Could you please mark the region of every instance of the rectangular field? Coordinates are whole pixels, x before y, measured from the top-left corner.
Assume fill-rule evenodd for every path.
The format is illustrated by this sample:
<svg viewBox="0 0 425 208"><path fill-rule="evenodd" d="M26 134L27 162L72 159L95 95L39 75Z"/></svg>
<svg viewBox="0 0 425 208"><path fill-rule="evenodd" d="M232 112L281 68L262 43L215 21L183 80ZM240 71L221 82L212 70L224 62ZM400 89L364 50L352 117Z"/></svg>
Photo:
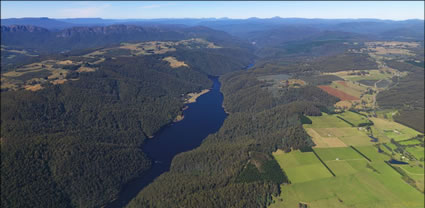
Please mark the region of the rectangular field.
<svg viewBox="0 0 425 208"><path fill-rule="evenodd" d="M367 88L362 85L361 85L358 83L350 81L334 81L330 86L343 92L355 97L359 98Z"/></svg>
<svg viewBox="0 0 425 208"><path fill-rule="evenodd" d="M324 113L322 113L322 116L308 116L308 117L312 122L312 124L305 124L304 127L307 128L330 128L347 127L351 127L352 126L336 117L335 115L331 115Z"/></svg>
<svg viewBox="0 0 425 208"><path fill-rule="evenodd" d="M327 161L344 160L351 160L364 159L363 156L358 153L350 147L343 147L339 148L327 148L315 149L315 151L323 161Z"/></svg>
<svg viewBox="0 0 425 208"><path fill-rule="evenodd" d="M293 151L289 153L285 153L282 151L278 151L272 154L281 167L285 172L292 183L303 183L303 182L315 180L323 178L332 177L331 173L326 169L313 152L307 152Z"/></svg>
<svg viewBox="0 0 425 208"><path fill-rule="evenodd" d="M319 88L323 90L329 94L339 98L339 99L344 100L350 100L348 101L355 100L359 100L359 97L356 97L352 95L345 93L345 92L338 89L336 89L330 86L324 85L320 85L322 86L318 86Z"/></svg>
<svg viewBox="0 0 425 208"><path fill-rule="evenodd" d="M312 128L305 128L306 132L311 136L313 141L316 145L315 148L319 148L336 147L346 147L347 145L338 138L336 137L323 137L319 134Z"/></svg>
<svg viewBox="0 0 425 208"><path fill-rule="evenodd" d="M326 138L330 138L335 137L337 138L345 144L347 145L360 146L365 146L374 144L369 140L371 140L367 135L365 131L359 130L358 128L354 127L345 127L343 128L314 128L315 132L317 132L321 137Z"/></svg>
<svg viewBox="0 0 425 208"><path fill-rule="evenodd" d="M363 125L361 124L366 124L370 123L370 122L367 117L364 116L354 112L349 111L345 111L345 112L338 114L338 116L351 123L355 126Z"/></svg>

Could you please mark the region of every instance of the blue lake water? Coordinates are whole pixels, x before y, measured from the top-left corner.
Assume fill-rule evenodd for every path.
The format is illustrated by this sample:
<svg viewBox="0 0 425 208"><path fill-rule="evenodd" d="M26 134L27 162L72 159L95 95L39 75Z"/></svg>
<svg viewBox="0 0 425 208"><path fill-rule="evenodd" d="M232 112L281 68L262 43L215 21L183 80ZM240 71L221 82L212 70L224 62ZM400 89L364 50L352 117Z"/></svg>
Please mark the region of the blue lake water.
<svg viewBox="0 0 425 208"><path fill-rule="evenodd" d="M156 177L169 170L173 157L179 153L191 150L199 146L203 140L209 135L218 131L227 116L222 106L223 96L220 91L220 84L217 78L211 78L213 81L213 87L209 92L199 97L195 103L187 104L188 108L183 112L184 118L182 121L168 125L161 129L152 139L148 139L143 146L143 150L152 161L152 168L143 175L131 181L123 187L117 199L105 207L123 207L143 189L144 187L153 182Z"/></svg>
<svg viewBox="0 0 425 208"><path fill-rule="evenodd" d="M404 165L409 163L401 161L400 161L393 159L392 159L388 161L390 164L397 164Z"/></svg>

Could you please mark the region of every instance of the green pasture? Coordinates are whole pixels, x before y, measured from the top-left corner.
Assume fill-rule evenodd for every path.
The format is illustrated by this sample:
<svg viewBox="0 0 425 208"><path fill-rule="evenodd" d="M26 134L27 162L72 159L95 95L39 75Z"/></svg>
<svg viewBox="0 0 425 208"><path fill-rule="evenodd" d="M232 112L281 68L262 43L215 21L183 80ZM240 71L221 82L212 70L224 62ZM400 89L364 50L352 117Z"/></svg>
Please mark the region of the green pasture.
<svg viewBox="0 0 425 208"><path fill-rule="evenodd" d="M278 163L285 172L292 183L299 183L319 179L328 177L332 177L331 173L328 171L314 154L313 152L307 152L293 151L289 153L278 152L280 153L272 153Z"/></svg>
<svg viewBox="0 0 425 208"><path fill-rule="evenodd" d="M418 135L422 135L421 133L413 129L398 123L384 119L378 118L370 118L374 124L374 126L379 133L384 135L389 139L393 139L396 141L400 141L409 139L417 136Z"/></svg>
<svg viewBox="0 0 425 208"><path fill-rule="evenodd" d="M346 148L332 148L320 149L320 153L334 172L341 172L335 177L329 177L308 181L301 183L294 183L280 186L282 191L280 196L274 198L275 202L269 207L274 208L297 207L300 202L306 203L313 208L351 207L362 208L381 208L399 208L397 207L409 208L424 207L424 195L416 189L402 180L402 176L387 164L383 161L388 157L376 151L378 150L372 146L357 147L357 149L373 161L368 163L366 160L357 160L362 156L353 150L352 151ZM336 161L332 159L337 155L348 160L342 161Z"/></svg>
<svg viewBox="0 0 425 208"><path fill-rule="evenodd" d="M358 126L365 123L370 123L370 122L367 117L364 116L357 113L355 113L350 111L346 111L337 115L339 116L345 120L346 120L356 126Z"/></svg>
<svg viewBox="0 0 425 208"><path fill-rule="evenodd" d="M315 149L315 151L323 161L342 160L348 160L359 159L363 159L363 156L358 153L350 147L340 147L336 148L321 148Z"/></svg>
<svg viewBox="0 0 425 208"><path fill-rule="evenodd" d="M326 138L327 137L337 137L343 142L347 145L360 146L365 146L374 144L373 143L369 141L371 140L366 133L366 130L360 130L356 127L344 127L342 128L318 128L314 129L319 135Z"/></svg>
<svg viewBox="0 0 425 208"><path fill-rule="evenodd" d="M412 139L410 140L400 141L399 143L402 145L418 145L422 143L422 142L416 139Z"/></svg>
<svg viewBox="0 0 425 208"><path fill-rule="evenodd" d="M331 128L348 127L352 127L349 124L336 117L335 115L330 115L325 113L321 113L324 115L320 116L308 116L308 118L312 120L312 124L304 124L305 128Z"/></svg>

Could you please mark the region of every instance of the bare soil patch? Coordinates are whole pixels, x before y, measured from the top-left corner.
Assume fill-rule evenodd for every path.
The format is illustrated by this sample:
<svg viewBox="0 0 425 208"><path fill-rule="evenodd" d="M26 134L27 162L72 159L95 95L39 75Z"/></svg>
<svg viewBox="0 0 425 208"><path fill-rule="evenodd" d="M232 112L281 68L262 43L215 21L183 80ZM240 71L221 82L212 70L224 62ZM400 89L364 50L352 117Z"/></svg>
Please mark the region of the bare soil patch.
<svg viewBox="0 0 425 208"><path fill-rule="evenodd" d="M329 86L325 86L321 85L323 86L317 86L321 89L325 91L329 94L339 98L342 100L359 100L359 98L355 97L341 91L336 89Z"/></svg>

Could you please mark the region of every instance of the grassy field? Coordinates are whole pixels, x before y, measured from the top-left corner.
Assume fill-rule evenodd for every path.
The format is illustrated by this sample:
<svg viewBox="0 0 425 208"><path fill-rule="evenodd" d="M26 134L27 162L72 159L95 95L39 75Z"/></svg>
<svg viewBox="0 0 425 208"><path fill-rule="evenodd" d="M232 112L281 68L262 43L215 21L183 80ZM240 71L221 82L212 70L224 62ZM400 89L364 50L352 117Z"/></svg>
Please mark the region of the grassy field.
<svg viewBox="0 0 425 208"><path fill-rule="evenodd" d="M370 123L367 117L364 116L357 113L356 113L349 111L345 111L345 112L338 114L338 116L351 123L355 126L358 126L365 123Z"/></svg>
<svg viewBox="0 0 425 208"><path fill-rule="evenodd" d="M324 115L320 116L308 116L308 118L312 120L312 124L305 124L304 127L307 128L330 128L347 127L351 127L352 126L336 117L335 115L330 115L325 113L321 113Z"/></svg>
<svg viewBox="0 0 425 208"><path fill-rule="evenodd" d="M403 145L417 145L422 143L422 142L416 139L412 139L414 140L407 140L398 142Z"/></svg>
<svg viewBox="0 0 425 208"><path fill-rule="evenodd" d="M321 136L315 129L311 128L305 128L306 132L311 136L313 141L316 145L315 148L337 147L343 147L348 146L337 137L323 136ZM323 130L321 129L316 129L319 130Z"/></svg>
<svg viewBox="0 0 425 208"><path fill-rule="evenodd" d="M355 151L350 147L343 147L341 148L327 148L315 149L315 151L323 161L328 162L326 161L346 160L350 160L365 159L360 154Z"/></svg>
<svg viewBox="0 0 425 208"><path fill-rule="evenodd" d="M393 139L396 141L406 140L409 139L418 135L422 135L421 133L415 130L401 124L387 120L379 118L370 118L374 124L375 129L378 131L389 139Z"/></svg>
<svg viewBox="0 0 425 208"><path fill-rule="evenodd" d="M335 137L337 138L345 144L347 145L360 146L368 145L372 145L371 139L368 137L365 130L363 131L355 127L345 127L341 128L316 128L314 129L321 137L326 138L330 138Z"/></svg>
<svg viewBox="0 0 425 208"><path fill-rule="evenodd" d="M356 125L361 123L368 122L367 118L358 114L351 112L342 112L344 113L330 115L325 113L321 116L309 116L308 118L312 120L312 124L307 124L303 125L307 132L313 139L313 140L317 146L315 147L342 147L347 145L360 146L368 145L372 145L371 139L368 137L366 129L362 128L353 127L347 122L337 117L338 116ZM345 145L341 144L342 141Z"/></svg>
<svg viewBox="0 0 425 208"><path fill-rule="evenodd" d="M326 169L313 152L307 152L293 151L289 153L285 153L282 151L278 151L272 154L281 167L286 173L291 183L300 183L308 181L315 180L323 178L332 177L331 173Z"/></svg>
<svg viewBox="0 0 425 208"><path fill-rule="evenodd" d="M395 110L387 109L389 110L381 110L376 112L376 113L378 117L379 118L386 119L390 121L394 121L393 116L397 115L399 111Z"/></svg>
<svg viewBox="0 0 425 208"><path fill-rule="evenodd" d="M322 159L326 161L327 165L336 173L336 177L317 178L312 180L284 185L281 186L282 194L278 197L274 197L275 203L270 206L271 208L288 207L297 207L300 202L307 203L311 208L346 207L381 207L385 208L412 207L424 207L424 195L401 179L401 175L383 161L387 156L378 152L376 148L372 146L364 146L357 149L373 161L368 162L359 154L350 148L331 148L315 149ZM305 153L293 154L293 156L298 157ZM342 158L336 162L336 157Z"/></svg>

